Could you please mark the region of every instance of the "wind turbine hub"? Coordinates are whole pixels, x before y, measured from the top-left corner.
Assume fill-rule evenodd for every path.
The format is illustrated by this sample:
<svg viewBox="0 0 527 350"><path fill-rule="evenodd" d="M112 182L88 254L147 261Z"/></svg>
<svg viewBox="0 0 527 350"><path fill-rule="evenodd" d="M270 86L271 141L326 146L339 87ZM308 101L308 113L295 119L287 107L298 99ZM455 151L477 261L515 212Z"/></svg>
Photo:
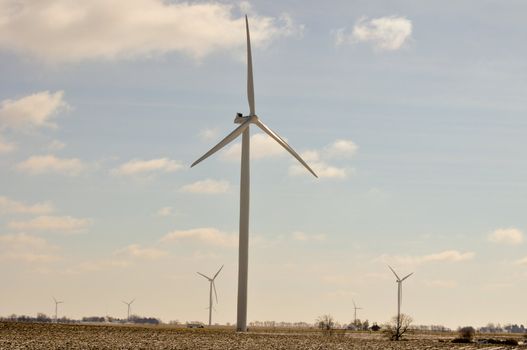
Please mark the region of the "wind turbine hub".
<svg viewBox="0 0 527 350"><path fill-rule="evenodd" d="M254 119L258 120L258 117L255 115L251 115L243 116L243 114L241 113L237 113L235 118L234 121L235 124L241 124L249 119L253 119L252 121L254 122L255 120Z"/></svg>

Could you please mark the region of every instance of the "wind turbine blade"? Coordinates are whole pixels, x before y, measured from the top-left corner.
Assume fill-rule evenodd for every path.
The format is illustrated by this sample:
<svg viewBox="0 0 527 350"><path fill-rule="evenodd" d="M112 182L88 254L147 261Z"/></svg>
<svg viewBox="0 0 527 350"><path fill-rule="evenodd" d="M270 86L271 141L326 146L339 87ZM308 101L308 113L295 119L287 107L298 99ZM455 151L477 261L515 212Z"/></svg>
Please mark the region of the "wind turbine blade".
<svg viewBox="0 0 527 350"><path fill-rule="evenodd" d="M353 299L352 300L354 307L355 308L357 308L355 303Z"/></svg>
<svg viewBox="0 0 527 350"><path fill-rule="evenodd" d="M208 280L210 281L212 279L207 276L199 272L196 273L202 276Z"/></svg>
<svg viewBox="0 0 527 350"><path fill-rule="evenodd" d="M57 302L56 298L53 296L52 297L55 303Z"/></svg>
<svg viewBox="0 0 527 350"><path fill-rule="evenodd" d="M191 167L192 167L199 163L225 146L231 142L238 136L243 133L247 127L249 127L251 119L252 118L246 118L248 119L244 122L234 130L222 140L215 146L206 153L192 164Z"/></svg>
<svg viewBox="0 0 527 350"><path fill-rule="evenodd" d="M401 282L408 278L409 277L413 274L413 272L409 274L408 275L401 279Z"/></svg>
<svg viewBox="0 0 527 350"><path fill-rule="evenodd" d="M213 280L218 276L222 269L224 265L223 264L215 275L214 274Z"/></svg>
<svg viewBox="0 0 527 350"><path fill-rule="evenodd" d="M248 101L250 109L250 116L256 115L255 114L254 88L253 78L252 59L250 37L248 21L247 14L245 17L246 26L247 44L247 87Z"/></svg>
<svg viewBox="0 0 527 350"><path fill-rule="evenodd" d="M218 304L218 299L217 292L216 290L214 281L211 282L214 290L216 301Z"/></svg>
<svg viewBox="0 0 527 350"><path fill-rule="evenodd" d="M135 301L135 297L131 302L130 300L130 305Z"/></svg>
<svg viewBox="0 0 527 350"><path fill-rule="evenodd" d="M292 155L311 173L317 178L319 177L316 174L298 154L287 143L285 140L284 140L276 133L269 128L259 120L255 121L256 125L271 137L277 142Z"/></svg>
<svg viewBox="0 0 527 350"><path fill-rule="evenodd" d="M388 265L388 266L393 273L396 277L399 282L400 280L400 278L399 277L392 267Z"/></svg>
<svg viewBox="0 0 527 350"><path fill-rule="evenodd" d="M121 302L125 304L128 305L128 303L124 301Z"/></svg>

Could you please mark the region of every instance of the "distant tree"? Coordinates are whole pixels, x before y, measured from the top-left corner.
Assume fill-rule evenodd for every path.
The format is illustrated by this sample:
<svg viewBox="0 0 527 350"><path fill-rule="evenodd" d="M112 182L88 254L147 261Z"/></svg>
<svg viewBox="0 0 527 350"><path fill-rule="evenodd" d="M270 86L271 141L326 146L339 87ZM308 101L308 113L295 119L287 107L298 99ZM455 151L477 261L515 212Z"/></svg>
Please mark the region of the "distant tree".
<svg viewBox="0 0 527 350"><path fill-rule="evenodd" d="M469 343L473 341L476 332L474 328L470 326L466 326L458 329L458 336L457 338L453 340L453 342L460 343Z"/></svg>
<svg viewBox="0 0 527 350"><path fill-rule="evenodd" d="M46 314L42 313L37 313L36 320L38 322L51 322L51 318L49 318Z"/></svg>
<svg viewBox="0 0 527 350"><path fill-rule="evenodd" d="M332 332L330 331L334 328L335 324L334 318L329 314L325 314L318 317L316 321L317 327L322 330L325 331Z"/></svg>
<svg viewBox="0 0 527 350"><path fill-rule="evenodd" d="M378 331L382 328L375 323L371 326L370 330L371 328L371 330L376 332Z"/></svg>
<svg viewBox="0 0 527 350"><path fill-rule="evenodd" d="M400 340L407 331L408 331L413 319L408 315L401 313L399 320L397 316L392 317L391 321L387 325L386 323L385 331L388 337L392 340L396 341Z"/></svg>

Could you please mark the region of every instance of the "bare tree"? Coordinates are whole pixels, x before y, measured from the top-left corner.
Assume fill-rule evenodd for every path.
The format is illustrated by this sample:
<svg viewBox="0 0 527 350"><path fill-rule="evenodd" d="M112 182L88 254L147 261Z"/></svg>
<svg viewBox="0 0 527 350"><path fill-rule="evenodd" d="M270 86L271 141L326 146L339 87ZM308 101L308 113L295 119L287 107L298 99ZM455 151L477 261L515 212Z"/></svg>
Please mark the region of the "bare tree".
<svg viewBox="0 0 527 350"><path fill-rule="evenodd" d="M335 324L334 318L329 314L324 314L326 315L319 316L316 321L317 326L324 331L331 333L332 329L334 328Z"/></svg>
<svg viewBox="0 0 527 350"><path fill-rule="evenodd" d="M400 314L400 316L394 316L390 322L386 326L386 331L391 340L397 341L401 339L406 332L408 331L409 327L413 320L409 315L404 314Z"/></svg>

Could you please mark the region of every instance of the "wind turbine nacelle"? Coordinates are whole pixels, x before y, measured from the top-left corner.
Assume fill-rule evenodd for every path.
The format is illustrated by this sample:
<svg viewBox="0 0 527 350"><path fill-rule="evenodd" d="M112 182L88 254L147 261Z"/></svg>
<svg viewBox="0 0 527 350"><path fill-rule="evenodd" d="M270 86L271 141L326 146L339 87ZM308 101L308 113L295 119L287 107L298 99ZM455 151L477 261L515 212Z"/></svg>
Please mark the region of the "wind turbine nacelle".
<svg viewBox="0 0 527 350"><path fill-rule="evenodd" d="M239 124L240 124L246 121L249 116L243 116L243 114L241 113L237 113L235 119L234 118L234 123Z"/></svg>

